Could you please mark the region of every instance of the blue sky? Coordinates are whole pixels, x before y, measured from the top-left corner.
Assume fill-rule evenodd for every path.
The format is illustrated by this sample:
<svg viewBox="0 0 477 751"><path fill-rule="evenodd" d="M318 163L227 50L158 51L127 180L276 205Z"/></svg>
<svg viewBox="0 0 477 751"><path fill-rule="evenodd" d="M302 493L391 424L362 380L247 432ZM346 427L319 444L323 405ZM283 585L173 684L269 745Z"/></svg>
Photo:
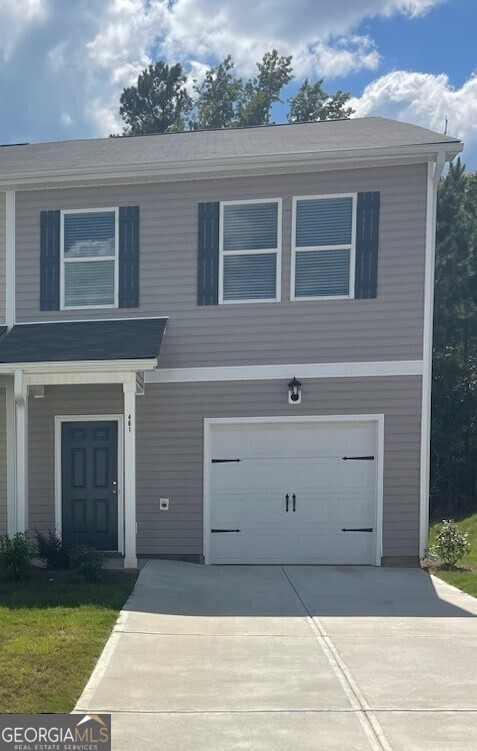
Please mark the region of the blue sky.
<svg viewBox="0 0 477 751"><path fill-rule="evenodd" d="M304 78L324 77L327 90L343 89L351 91L357 116L376 114L402 119L442 131L447 116L450 133L466 140L464 159L471 170L477 168L477 64L475 53L475 30L477 26L477 2L470 0L51 0L49 0L0 0L0 143L96 137L120 131L118 105L121 89L135 80L141 69L159 56L170 62L181 61L191 77L201 77L208 66L232 53L240 74L251 75L256 60L274 46L283 54L293 54L297 79L287 92L290 96ZM276 119L282 118L283 108L277 108Z"/></svg>

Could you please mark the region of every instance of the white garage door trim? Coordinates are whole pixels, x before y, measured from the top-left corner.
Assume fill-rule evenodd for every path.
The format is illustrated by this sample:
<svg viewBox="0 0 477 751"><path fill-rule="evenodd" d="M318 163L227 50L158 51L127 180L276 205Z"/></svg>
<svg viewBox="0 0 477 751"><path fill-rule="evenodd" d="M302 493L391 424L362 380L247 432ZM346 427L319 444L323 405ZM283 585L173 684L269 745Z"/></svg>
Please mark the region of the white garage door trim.
<svg viewBox="0 0 477 751"><path fill-rule="evenodd" d="M384 454L384 414L369 414L349 415L308 416L243 417L227 418L204 418L204 457L203 480L203 529L204 551L204 564L210 564L210 557L211 501L210 497L211 441L211 432L214 426L240 424L247 425L281 423L295 424L310 423L320 424L329 423L347 423L351 422L372 423L376 425L377 439L377 478L376 501L376 543L375 565L380 567L382 555L383 513Z"/></svg>

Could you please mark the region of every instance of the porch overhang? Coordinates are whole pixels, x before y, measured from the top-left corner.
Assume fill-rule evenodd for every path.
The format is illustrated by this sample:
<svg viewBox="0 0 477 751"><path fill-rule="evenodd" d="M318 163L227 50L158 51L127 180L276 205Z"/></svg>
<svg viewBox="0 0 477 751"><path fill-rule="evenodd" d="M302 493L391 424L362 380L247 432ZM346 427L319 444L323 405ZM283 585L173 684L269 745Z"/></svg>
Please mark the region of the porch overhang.
<svg viewBox="0 0 477 751"><path fill-rule="evenodd" d="M152 370L156 367L161 344L168 318L136 318L95 321L71 321L25 324L17 324L8 331L0 332L0 375L13 375L22 370L26 384L123 382L125 374Z"/></svg>
<svg viewBox="0 0 477 751"><path fill-rule="evenodd" d="M135 568L137 564L136 545L136 395L144 393L144 372L156 368L163 335L167 322L166 318L137 318L95 321L72 321L15 325L8 331L0 332L0 378L6 380L7 418L7 470L8 500L7 521L10 534L27 530L29 526L28 495L29 479L28 470L29 396L35 398L48 397L43 387L56 385L121 384L123 393L123 441L121 449L122 471L115 482L123 513L122 548L118 552L123 554L125 568ZM61 483L56 479L56 502L61 503Z"/></svg>

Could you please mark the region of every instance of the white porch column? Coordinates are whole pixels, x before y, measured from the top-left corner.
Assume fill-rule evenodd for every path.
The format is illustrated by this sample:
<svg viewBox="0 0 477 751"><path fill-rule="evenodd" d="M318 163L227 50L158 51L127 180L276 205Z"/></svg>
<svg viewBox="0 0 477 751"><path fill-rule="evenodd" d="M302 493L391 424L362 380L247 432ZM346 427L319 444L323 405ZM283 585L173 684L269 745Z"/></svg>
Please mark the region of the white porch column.
<svg viewBox="0 0 477 751"><path fill-rule="evenodd" d="M5 393L6 405L6 456L7 478L7 532L9 536L13 536L17 530L16 497L16 410L14 388L14 380L13 376L6 376L6 383Z"/></svg>
<svg viewBox="0 0 477 751"><path fill-rule="evenodd" d="M136 537L136 385L135 380L123 382L124 402L124 520L124 568L137 568Z"/></svg>
<svg viewBox="0 0 477 751"><path fill-rule="evenodd" d="M22 370L16 370L14 376L15 425L15 518L16 532L28 531L28 388L24 382Z"/></svg>

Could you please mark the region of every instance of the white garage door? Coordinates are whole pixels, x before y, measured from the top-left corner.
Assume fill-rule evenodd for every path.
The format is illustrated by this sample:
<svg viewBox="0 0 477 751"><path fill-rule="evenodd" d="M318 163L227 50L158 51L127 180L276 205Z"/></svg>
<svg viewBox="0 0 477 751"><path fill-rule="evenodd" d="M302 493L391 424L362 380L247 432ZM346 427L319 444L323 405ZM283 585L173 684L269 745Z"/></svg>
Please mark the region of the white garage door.
<svg viewBox="0 0 477 751"><path fill-rule="evenodd" d="M209 533L209 563L294 564L374 564L376 560L376 519L377 459L376 423L369 422L309 423L220 424L211 426L210 441L208 534Z"/></svg>

